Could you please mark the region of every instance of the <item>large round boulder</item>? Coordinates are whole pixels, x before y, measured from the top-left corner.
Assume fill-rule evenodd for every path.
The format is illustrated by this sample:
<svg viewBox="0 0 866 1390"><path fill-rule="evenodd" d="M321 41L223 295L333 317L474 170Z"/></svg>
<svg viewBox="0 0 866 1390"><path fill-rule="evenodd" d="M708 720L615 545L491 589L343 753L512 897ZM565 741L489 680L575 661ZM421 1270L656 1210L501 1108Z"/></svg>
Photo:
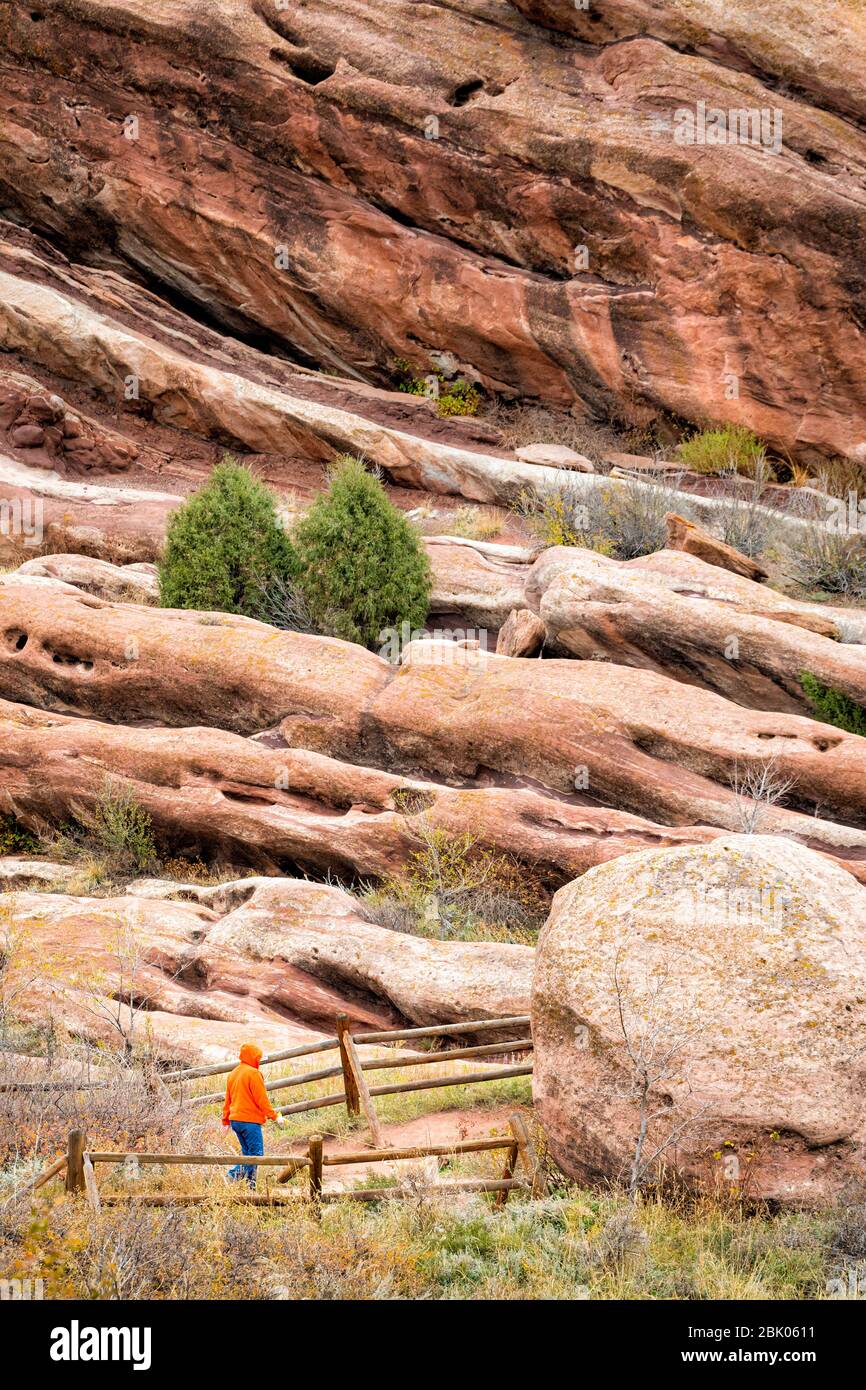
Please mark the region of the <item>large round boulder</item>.
<svg viewBox="0 0 866 1390"><path fill-rule="evenodd" d="M663 1166L695 1185L728 1186L739 1193L790 1204L820 1204L859 1187L864 1182L863 1141L866 1136L866 890L847 873L803 845L779 837L732 835L704 844L631 854L591 870L558 893L538 948L532 1007L535 1102L555 1159L566 1173L585 1181L647 1181Z"/></svg>

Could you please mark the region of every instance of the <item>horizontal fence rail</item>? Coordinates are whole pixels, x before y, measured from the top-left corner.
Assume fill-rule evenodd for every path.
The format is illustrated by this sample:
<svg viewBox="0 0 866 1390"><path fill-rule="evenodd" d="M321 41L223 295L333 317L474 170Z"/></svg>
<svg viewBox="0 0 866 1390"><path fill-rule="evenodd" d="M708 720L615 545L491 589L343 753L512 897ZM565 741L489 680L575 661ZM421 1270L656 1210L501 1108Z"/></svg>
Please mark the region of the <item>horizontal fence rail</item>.
<svg viewBox="0 0 866 1390"><path fill-rule="evenodd" d="M260 1166L307 1165L308 1158L291 1154L286 1155L248 1156L217 1155L203 1153L181 1154L174 1153L96 1152L87 1151L91 1163L121 1163L133 1160L140 1165L181 1165L240 1166L255 1165Z"/></svg>
<svg viewBox="0 0 866 1390"><path fill-rule="evenodd" d="M430 1037L447 1036L510 1028L529 1027L530 1019L528 1014L500 1019L488 1019L404 1029L352 1034L355 1045L393 1042ZM265 1066L339 1048L340 1035L270 1054L262 1058L260 1066ZM238 1063L231 1062L164 1073L161 1079L168 1084L230 1073Z"/></svg>
<svg viewBox="0 0 866 1390"><path fill-rule="evenodd" d="M114 1206L128 1201L158 1206L199 1204L211 1200L210 1193L176 1193L110 1194L101 1198L96 1182L95 1167L102 1164L171 1165L237 1167L281 1167L276 1181L282 1184L306 1169L308 1174L307 1199L318 1208L323 1201L348 1200L371 1201L406 1198L421 1190L416 1183L407 1187L357 1188L327 1191L322 1178L326 1167L392 1162L425 1157L452 1158L471 1153L507 1151L501 1178L468 1178L424 1185L427 1192L471 1191L495 1194L498 1207L506 1202L509 1192L518 1188L540 1197L548 1190L540 1161L523 1117L515 1114L509 1120L510 1135L442 1144L382 1147L326 1153L322 1135L309 1136L307 1153L260 1156L195 1153L141 1153L133 1151L90 1151L83 1131L70 1132L66 1155L30 1186L37 1187L66 1167L66 1189L71 1194L84 1193L94 1211L99 1211L103 1202ZM303 1196L302 1192L281 1194L245 1192L240 1182L234 1199L257 1205L269 1205ZM517 1179L514 1175L519 1162L526 1168L526 1177Z"/></svg>
<svg viewBox="0 0 866 1390"><path fill-rule="evenodd" d="M263 1084L271 1094L343 1076L343 1090L277 1107L277 1113L282 1116L305 1113L344 1104L350 1116L365 1115L375 1145L381 1146L381 1125L373 1101L377 1097L462 1085L473 1085L533 1074L532 1062L419 1080L370 1087L365 1076L371 1071L421 1067L448 1062L531 1052L533 1048L527 1015L352 1035L347 1014L338 1015L335 1038L268 1056L261 1061L261 1066L330 1050L339 1050L339 1063L291 1076L273 1078ZM482 1043L448 1050L361 1060L358 1043L377 1043L484 1032L495 1029L526 1030L526 1034L505 1042ZM235 1066L224 1065L168 1075L165 1079L184 1080L230 1072ZM218 1103L224 1098L221 1090L187 1098L186 1105L197 1107Z"/></svg>
<svg viewBox="0 0 866 1390"><path fill-rule="evenodd" d="M476 1084L532 1074L533 1068L530 1064L508 1067L419 1081L368 1088L371 1097L433 1089L451 1086ZM344 1091L318 1098L277 1107L278 1114L285 1115L303 1113L320 1108L326 1108L348 1102L348 1093Z"/></svg>
<svg viewBox="0 0 866 1390"><path fill-rule="evenodd" d="M101 1205L94 1168L107 1164L278 1167L277 1183L284 1183L303 1169L309 1170L309 1197L315 1204L344 1197L365 1201L408 1195L400 1188L370 1188L328 1193L323 1190L324 1167L447 1156L503 1149L507 1151L504 1175L498 1179L465 1179L437 1185L439 1191L454 1189L495 1193L498 1206L507 1199L508 1191L527 1184L513 1176L519 1160L530 1173L529 1189L535 1194L547 1190L542 1170L524 1122L518 1115L510 1118L511 1137L422 1146L388 1146L383 1139L380 1121L373 1102L376 1097L494 1081L533 1074L532 1061L369 1087L366 1074L372 1072L531 1052L533 1047L527 1015L385 1031L351 1034L347 1014L337 1016L335 1036L270 1054L259 1064L264 1066L338 1049L340 1063L294 1076L274 1078L264 1084L271 1093L343 1076L344 1090L278 1107L279 1115L297 1114L345 1104L349 1116L365 1115L373 1144L373 1148L325 1155L322 1136L311 1136L307 1153L266 1156L89 1151L83 1130L70 1133L66 1153L49 1168L20 1188L16 1196L35 1191L64 1170L67 1193L85 1192L95 1210ZM447 1050L361 1060L358 1045L518 1029L512 1041L474 1044ZM219 1064L164 1073L161 1080L180 1083L230 1073L237 1063ZM211 1201L209 1194L150 1194L137 1194L140 1200L157 1206ZM223 1091L188 1098L186 1105L198 1106L222 1101ZM240 1192L236 1199L263 1205L272 1202L275 1196ZM132 1198L109 1195L104 1199L113 1205ZM287 1201L296 1194L283 1193Z"/></svg>
<svg viewBox="0 0 866 1390"><path fill-rule="evenodd" d="M530 1037L511 1042L483 1045L406 1057L373 1059L360 1062L361 1071L386 1070L435 1064L470 1058L533 1050L533 1042ZM341 1064L291 1077L278 1078L265 1083L266 1091L273 1092L296 1087L341 1075L344 1069ZM224 1091L194 1097L189 1103L194 1106L214 1103L223 1100Z"/></svg>

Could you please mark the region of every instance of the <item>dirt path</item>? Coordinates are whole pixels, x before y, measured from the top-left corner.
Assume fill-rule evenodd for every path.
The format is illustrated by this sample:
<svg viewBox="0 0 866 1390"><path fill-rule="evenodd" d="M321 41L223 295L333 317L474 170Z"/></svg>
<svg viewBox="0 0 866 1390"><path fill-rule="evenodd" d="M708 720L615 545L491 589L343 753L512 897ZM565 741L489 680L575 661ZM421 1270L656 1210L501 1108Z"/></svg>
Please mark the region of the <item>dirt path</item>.
<svg viewBox="0 0 866 1390"><path fill-rule="evenodd" d="M398 1124L382 1124L383 1145L389 1147L404 1147L455 1144L467 1139L488 1138L508 1134L508 1120L517 1107L513 1104L509 1106L445 1111L426 1115ZM441 1164L448 1160L433 1157L385 1163L360 1163L325 1169L325 1185L329 1191L357 1186L371 1175L388 1178L416 1173L434 1180ZM369 1135L362 1132L327 1144L328 1153L357 1151L371 1145Z"/></svg>

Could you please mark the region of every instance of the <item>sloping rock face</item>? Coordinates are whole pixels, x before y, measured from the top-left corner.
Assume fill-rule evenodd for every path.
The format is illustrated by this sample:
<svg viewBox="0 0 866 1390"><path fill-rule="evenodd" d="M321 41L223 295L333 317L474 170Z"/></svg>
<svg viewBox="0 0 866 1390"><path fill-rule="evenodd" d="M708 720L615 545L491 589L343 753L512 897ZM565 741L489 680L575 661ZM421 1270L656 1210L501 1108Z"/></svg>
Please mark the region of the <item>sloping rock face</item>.
<svg viewBox="0 0 866 1390"><path fill-rule="evenodd" d="M27 951L20 985L13 965L17 1012L43 1024L50 1018L74 1034L114 1044L130 1025L129 995L144 1009L136 1025L140 1036L147 1027L160 1054L173 1059L223 1060L253 1033L264 1047L274 1051L332 1033L336 1014L346 1012L356 1028L377 1030L413 1024L518 1016L528 1013L534 951L526 947L481 943L445 943L402 936L361 917L357 902L342 891L301 880L251 879L223 885L209 896L210 905L131 895L114 898L90 898L48 893L16 893L4 898L4 912Z"/></svg>
<svg viewBox="0 0 866 1390"><path fill-rule="evenodd" d="M866 1114L866 1055L861 1044L866 1018L866 890L810 851L779 838L736 835L703 847L631 855L591 872L559 893L538 948L532 1007L535 1048L534 1097L555 1158L567 1173L585 1180L630 1178L644 1109L650 1117L643 1161L656 1153L688 1181L796 1206L826 1203L862 1183Z"/></svg>
<svg viewBox="0 0 866 1390"><path fill-rule="evenodd" d="M0 702L0 812L11 813L34 830L95 813L108 781L119 781L151 818L160 844L178 854L280 873L291 867L315 874L337 873L351 878L384 878L397 873L425 846L424 832L435 829L472 838L484 847L520 858L553 887L618 854L652 846L706 841L721 833L707 826L666 827L612 808L578 804L528 788L487 786L459 789L431 780L414 779L212 729L131 728L57 715ZM864 861L850 860L851 870L866 877L866 834L849 835L849 848L861 848ZM13 878L26 872L26 861L13 860ZM47 866L37 863L31 873L38 879ZM54 864L58 876L75 872Z"/></svg>
<svg viewBox="0 0 866 1390"><path fill-rule="evenodd" d="M346 895L313 883L262 883L247 902L226 915L208 935L209 947L218 955L225 948L251 959L270 962L275 970L287 967L309 973L341 989L345 985L385 1002L400 1015L420 1025L446 1021L462 1022L478 1018L507 1018L527 1013L535 952L526 946L429 940L384 929L359 917L356 903Z"/></svg>
<svg viewBox="0 0 866 1390"><path fill-rule="evenodd" d="M303 363L382 383L395 355L409 356L421 369L443 351L490 387L641 421L664 409L689 419L730 415L730 374L739 378L738 417L792 454L863 453L862 318L865 142L854 120L863 102L856 73L864 45L862 19L837 3L832 16L768 18L753 0L729 16L717 1L697 15L684 0L629 0L582 14L564 0L476 0L468 7L419 7L408 0L350 0L337 11L325 0L283 7L268 0L213 0L204 25L196 0L155 8L141 0L3 0L0 31L6 58L0 127L4 155L0 207L71 250L125 272L133 271L237 333L286 351ZM677 112L696 113L701 102L725 112L767 110L773 124L758 144L676 140ZM821 363L821 390L814 390L814 362Z"/></svg>
<svg viewBox="0 0 866 1390"><path fill-rule="evenodd" d="M274 630L249 618L103 603L48 580L14 577L0 588L0 696L44 710L127 724L185 726L200 724L244 735L262 734L270 748L304 749L347 762L436 778L455 787L533 785L580 806L589 800L667 825L739 829L743 821L732 779L773 759L780 777L794 782L796 811L777 804L763 808L764 829L794 836L844 859L860 862L866 825L866 740L801 716L753 712L711 693L652 672L603 662L513 659L441 641L411 643L398 666L347 642ZM158 750L171 739L148 728L145 740L115 741L128 769L143 759L144 781L163 781ZM239 752L237 797L252 767L258 780L275 775L275 764L251 760L244 741ZM202 780L233 792L216 750ZM82 731L108 758L108 735ZM168 766L180 769L188 756L174 746ZM285 834L290 818L280 815L277 822Z"/></svg>
<svg viewBox="0 0 866 1390"><path fill-rule="evenodd" d="M148 417L168 433L168 451L145 445L135 459L150 482L152 473L202 481L217 453L186 466L189 434L222 446L227 443L268 461L268 480L282 487L295 484L299 467L327 463L340 451L361 454L384 469L399 483L483 502L510 500L526 489L559 492L574 475L558 468L523 463L498 447L499 433L481 421L439 418L427 400L296 367L208 329L111 272L72 265L58 253L13 225L0 222L0 347L44 375L70 380L93 394L103 411ZM66 455L48 455L17 438L14 428L7 433L8 459L0 452L0 480L11 483L34 472L34 462L75 470ZM84 504L97 498L85 485L51 474L43 481L31 477L30 486L41 496L64 496ZM113 468L95 475L110 477L113 486L104 501L122 501ZM77 517L77 525L99 525L98 517ZM107 440L117 434L103 423L96 427ZM165 495L136 500L177 503ZM70 414L67 404L54 391L58 409ZM106 538L111 536L111 519L105 519Z"/></svg>
<svg viewBox="0 0 866 1390"><path fill-rule="evenodd" d="M801 681L804 671L861 705L866 705L866 623L861 612L797 603L741 575L728 583L719 568L691 555L683 566L669 563L678 552L661 552L644 560L622 563L590 551L562 548L542 554L527 580L527 592L535 602L555 648L586 660L613 661L670 675L681 682L714 691L755 710L810 712Z"/></svg>

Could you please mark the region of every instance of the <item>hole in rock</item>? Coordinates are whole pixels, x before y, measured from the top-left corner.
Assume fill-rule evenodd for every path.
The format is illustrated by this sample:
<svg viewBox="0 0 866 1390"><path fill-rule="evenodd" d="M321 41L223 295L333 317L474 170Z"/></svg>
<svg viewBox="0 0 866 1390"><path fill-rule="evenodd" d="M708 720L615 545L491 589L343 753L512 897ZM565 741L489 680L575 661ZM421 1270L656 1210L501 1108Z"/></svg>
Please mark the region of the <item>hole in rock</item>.
<svg viewBox="0 0 866 1390"><path fill-rule="evenodd" d="M449 99L449 103L453 106L458 107L465 105L475 94L484 89L484 82L480 79L475 79L464 83L457 87Z"/></svg>
<svg viewBox="0 0 866 1390"><path fill-rule="evenodd" d="M813 745L818 751L825 752L837 747L843 741L838 738L817 737L813 739Z"/></svg>
<svg viewBox="0 0 866 1390"><path fill-rule="evenodd" d="M233 788L222 788L221 793L224 798L237 803L256 804L268 806L273 806L276 798L275 794L270 794L264 791L244 790Z"/></svg>
<svg viewBox="0 0 866 1390"><path fill-rule="evenodd" d="M270 57L285 64L295 76L309 85L316 86L323 82L333 75L336 69L336 65L317 58L312 53L300 52L289 54L276 49L271 49Z"/></svg>
<svg viewBox="0 0 866 1390"><path fill-rule="evenodd" d="M72 666L82 672L89 672L93 670L94 666L93 660L70 654L66 654L55 652L51 654L52 662L57 665Z"/></svg>
<svg viewBox="0 0 866 1390"><path fill-rule="evenodd" d="M16 651L22 651L28 643L28 634L19 629L12 629L4 632L3 636L10 648Z"/></svg>

